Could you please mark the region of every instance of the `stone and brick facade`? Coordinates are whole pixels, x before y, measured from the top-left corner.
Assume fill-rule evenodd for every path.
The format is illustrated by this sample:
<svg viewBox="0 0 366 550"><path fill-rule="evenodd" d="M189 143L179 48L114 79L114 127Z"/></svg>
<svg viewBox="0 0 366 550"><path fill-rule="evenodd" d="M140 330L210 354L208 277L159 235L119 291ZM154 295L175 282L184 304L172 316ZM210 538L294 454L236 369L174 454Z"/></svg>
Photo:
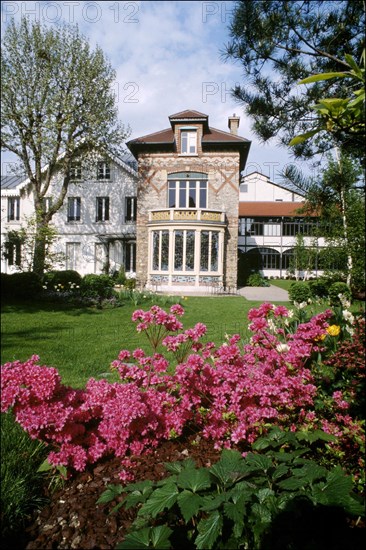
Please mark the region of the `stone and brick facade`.
<svg viewBox="0 0 366 550"><path fill-rule="evenodd" d="M244 169L250 145L249 141L237 135L238 119L235 115L229 119L230 133L209 127L207 115L194 111L185 111L169 116L170 128L130 141L128 146L138 162L139 176L137 195L137 216L136 239L137 245L136 272L138 285L161 290L187 290L192 287L221 288L235 291L237 283L238 229L240 173Z"/></svg>

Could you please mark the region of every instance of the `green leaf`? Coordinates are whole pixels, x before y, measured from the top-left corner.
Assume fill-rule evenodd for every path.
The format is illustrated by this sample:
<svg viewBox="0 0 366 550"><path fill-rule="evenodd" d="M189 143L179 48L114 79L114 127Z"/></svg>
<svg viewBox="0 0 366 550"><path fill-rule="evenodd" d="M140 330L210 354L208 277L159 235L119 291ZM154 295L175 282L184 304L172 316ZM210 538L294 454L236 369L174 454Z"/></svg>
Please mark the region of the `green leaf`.
<svg viewBox="0 0 366 550"><path fill-rule="evenodd" d="M268 488L263 488L258 491L257 496L260 504L263 504L269 497L273 497L275 493L274 492L274 491Z"/></svg>
<svg viewBox="0 0 366 550"><path fill-rule="evenodd" d="M233 502L229 502L224 505L224 511L226 516L234 522L234 525L233 529L235 538L240 538L244 527L244 520L246 512L245 505L243 502L242 505L231 503Z"/></svg>
<svg viewBox="0 0 366 550"><path fill-rule="evenodd" d="M195 540L196 547L200 550L205 550L213 548L214 544L218 537L221 533L223 525L223 520L219 512L215 511L206 519L202 519L197 526L199 533Z"/></svg>
<svg viewBox="0 0 366 550"><path fill-rule="evenodd" d="M351 477L346 476L340 467L336 467L330 472L329 472L325 483L321 483L314 488L314 496L319 503L329 505L338 505L347 502L353 487L353 482Z"/></svg>
<svg viewBox="0 0 366 550"><path fill-rule="evenodd" d="M165 525L154 527L151 529L150 536L153 548L160 549L171 549L171 544L169 540L170 536L174 531Z"/></svg>
<svg viewBox="0 0 366 550"><path fill-rule="evenodd" d="M293 471L294 476L299 477L305 478L308 483L312 483L316 480L320 479L325 478L327 472L326 468L323 467L314 462L306 464L301 469L297 469Z"/></svg>
<svg viewBox="0 0 366 550"><path fill-rule="evenodd" d="M229 482L235 481L240 478L242 474L246 471L245 462L240 452L233 450L224 450L219 461L210 468L210 473L218 479L221 485L225 486Z"/></svg>
<svg viewBox="0 0 366 550"><path fill-rule="evenodd" d="M327 73L323 73L312 75L301 80L298 84L306 84L334 78L339 77L343 78L344 77L350 76L348 72L331 72Z"/></svg>
<svg viewBox="0 0 366 550"><path fill-rule="evenodd" d="M178 504L184 519L187 524L190 521L192 517L196 515L204 501L202 497L187 490L180 493L177 499Z"/></svg>
<svg viewBox="0 0 366 550"><path fill-rule="evenodd" d="M307 441L311 443L313 443L317 441L326 441L324 442L336 441L336 438L332 435L321 430L316 430L314 431L302 431L298 432L297 436L300 441Z"/></svg>
<svg viewBox="0 0 366 550"><path fill-rule="evenodd" d="M249 467L251 471L256 470L260 470L266 472L273 465L271 459L264 455L257 455L252 453L248 453L248 454L245 461L247 467Z"/></svg>
<svg viewBox="0 0 366 550"><path fill-rule="evenodd" d="M108 503L116 499L116 497L121 495L123 491L122 486L120 485L107 485L107 488L102 494L97 501L96 504L103 504Z"/></svg>
<svg viewBox="0 0 366 550"><path fill-rule="evenodd" d="M138 515L150 515L153 517L155 517L166 508L169 509L176 503L178 494L178 490L175 484L169 482L161 488L155 490L139 511Z"/></svg>
<svg viewBox="0 0 366 550"><path fill-rule="evenodd" d="M209 471L205 468L201 468L199 469L193 469L185 470L180 473L177 478L177 485L184 489L188 489L195 493L200 490L209 488L211 485L211 479Z"/></svg>
<svg viewBox="0 0 366 550"><path fill-rule="evenodd" d="M294 491L298 490L302 488L306 485L306 481L304 479L300 479L295 477L291 477L278 483L278 486L283 489L287 490Z"/></svg>
<svg viewBox="0 0 366 550"><path fill-rule="evenodd" d="M194 469L196 465L195 464L194 460L190 458L186 459L188 460L168 463L164 463L165 469L170 472L174 474L178 474L184 470L189 469Z"/></svg>
<svg viewBox="0 0 366 550"><path fill-rule="evenodd" d="M123 550L138 550L142 549L149 548L150 542L150 527L139 530L138 532L134 532L126 535L125 539L122 543L117 544L116 549Z"/></svg>
<svg viewBox="0 0 366 550"><path fill-rule="evenodd" d="M293 146L302 143L308 139L314 136L320 130L316 129L318 130L313 130L300 135L293 137L289 143L289 146Z"/></svg>

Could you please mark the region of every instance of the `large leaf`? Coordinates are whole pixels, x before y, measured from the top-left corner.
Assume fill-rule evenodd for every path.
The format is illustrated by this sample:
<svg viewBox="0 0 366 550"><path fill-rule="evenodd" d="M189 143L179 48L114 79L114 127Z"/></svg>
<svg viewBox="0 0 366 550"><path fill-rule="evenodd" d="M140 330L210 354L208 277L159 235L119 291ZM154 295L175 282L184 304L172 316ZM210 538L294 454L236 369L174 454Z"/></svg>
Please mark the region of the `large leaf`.
<svg viewBox="0 0 366 550"><path fill-rule="evenodd" d="M123 491L122 486L118 484L119 485L107 485L106 489L99 498L96 503L97 504L103 504L108 503L114 500L116 497L121 495Z"/></svg>
<svg viewBox="0 0 366 550"><path fill-rule="evenodd" d="M257 455L252 453L248 453L248 454L245 461L247 468L248 466L251 471L256 470L260 470L266 472L273 464L271 460L271 459L266 456L262 455Z"/></svg>
<svg viewBox="0 0 366 550"><path fill-rule="evenodd" d="M245 462L242 456L238 451L230 450L224 450L219 461L211 467L210 472L219 482L223 486L234 481L240 479L247 470Z"/></svg>
<svg viewBox="0 0 366 550"><path fill-rule="evenodd" d="M299 80L299 84L306 84L334 78L339 77L343 78L344 77L350 76L348 72L331 72L327 73L322 73L313 75L305 78L300 81Z"/></svg>
<svg viewBox="0 0 366 550"><path fill-rule="evenodd" d="M116 549L127 550L138 550L148 548L150 547L150 536L149 536L151 528L146 528L133 533L127 534L124 541L116 545Z"/></svg>
<svg viewBox="0 0 366 550"><path fill-rule="evenodd" d="M167 484L160 488L155 490L147 501L142 507L139 511L139 515L150 515L153 517L155 517L166 508L169 509L176 503L178 494L178 490L175 484L171 483L167 483Z"/></svg>
<svg viewBox="0 0 366 550"><path fill-rule="evenodd" d="M196 547L200 550L207 550L213 548L214 544L221 533L223 525L223 520L219 512L215 511L206 519L201 520L198 525L198 529L199 533L195 540Z"/></svg>
<svg viewBox="0 0 366 550"><path fill-rule="evenodd" d="M170 535L174 532L171 529L165 525L160 526L154 527L151 529L150 536L153 548L160 549L171 549L171 544L169 540Z"/></svg>
<svg viewBox="0 0 366 550"><path fill-rule="evenodd" d="M184 519L187 524L190 521L192 517L196 515L204 501L202 497L187 490L180 493L177 499L178 504Z"/></svg>
<svg viewBox="0 0 366 550"><path fill-rule="evenodd" d="M184 489L188 489L195 493L203 489L206 489L210 487L212 482L209 471L203 467L199 469L191 469L185 470L180 473L177 478L177 485Z"/></svg>
<svg viewBox="0 0 366 550"><path fill-rule="evenodd" d="M293 146L302 143L308 139L312 137L317 134L319 130L313 130L303 134L293 137L289 143L289 146Z"/></svg>
<svg viewBox="0 0 366 550"><path fill-rule="evenodd" d="M164 463L164 466L166 470L174 474L178 474L183 471L187 469L194 469L195 467L195 463L193 459L189 458L184 461L179 461L168 463Z"/></svg>

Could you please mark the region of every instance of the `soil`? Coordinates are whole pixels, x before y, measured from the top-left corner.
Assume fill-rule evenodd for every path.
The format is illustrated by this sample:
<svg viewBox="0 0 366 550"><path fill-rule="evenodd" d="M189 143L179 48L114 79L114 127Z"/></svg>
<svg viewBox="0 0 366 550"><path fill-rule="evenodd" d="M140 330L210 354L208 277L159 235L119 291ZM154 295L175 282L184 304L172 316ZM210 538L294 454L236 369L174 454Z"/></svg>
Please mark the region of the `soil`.
<svg viewBox="0 0 366 550"><path fill-rule="evenodd" d="M66 482L63 487L52 494L52 499L49 505L39 512L32 525L27 529L26 536L27 540L23 546L16 546L12 545L8 548L26 548L26 550L71 549L93 550L114 549L117 543L122 541L135 516L133 510L126 511L122 506L116 514L108 515L116 502L106 505L97 505L96 502L105 489L107 484L120 483L118 474L121 469L120 460L114 458L97 464ZM214 450L212 443L202 440L196 445L193 437L184 441L168 441L161 444L153 453L136 458L135 481L140 481L144 479L159 480L168 475L163 464L192 457L198 467L211 465L219 459L221 452Z"/></svg>

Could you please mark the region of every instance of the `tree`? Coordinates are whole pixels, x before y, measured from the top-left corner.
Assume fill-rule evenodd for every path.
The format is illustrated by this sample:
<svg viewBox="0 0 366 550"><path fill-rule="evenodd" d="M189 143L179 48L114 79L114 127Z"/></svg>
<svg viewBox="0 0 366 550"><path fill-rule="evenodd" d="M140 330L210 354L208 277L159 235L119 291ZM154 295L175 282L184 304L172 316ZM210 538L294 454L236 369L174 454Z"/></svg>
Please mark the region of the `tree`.
<svg viewBox="0 0 366 550"><path fill-rule="evenodd" d="M62 206L68 189L72 164L83 151L103 150L107 149L117 155L127 134L118 120L116 98L113 88L115 73L99 46L93 51L76 26L64 25L54 28L49 28L23 18L18 26L12 19L4 34L1 61L2 80L1 95L1 147L17 156L29 182L29 191L33 193L36 220L33 271L40 275L44 272L47 228L53 216ZM61 174L60 191L47 208L44 200L56 173Z"/></svg>
<svg viewBox="0 0 366 550"><path fill-rule="evenodd" d="M294 86L301 80L317 73L350 71L350 65L345 59L346 54L360 60L364 46L365 8L363 0L349 0L333 2L321 1L244 0L238 2L230 28L231 40L225 50L225 57L240 62L244 73L244 83L235 87L233 94L237 101L244 104L247 113L253 120L253 131L264 142L276 137L282 145L288 145L292 138L312 130L315 114L311 107L323 98L348 98L348 88L344 79L316 81L313 86ZM309 158L318 152L323 152L335 146L334 136L328 133L319 133L316 139L300 142L294 148L295 157ZM356 155L364 149L364 136L354 137L348 148L343 147L343 151Z"/></svg>
<svg viewBox="0 0 366 550"><path fill-rule="evenodd" d="M349 97L343 98L326 98L320 99L318 103L311 107L318 114L313 123L313 128L305 134L303 134L292 139L289 144L291 146L301 143L323 132L331 134L335 142L340 144L343 149L349 149L361 139L365 139L366 135L365 116L365 64L366 58L364 49L362 56L363 67L359 66L354 59L346 53L345 60L349 66L349 71L339 72L323 73L311 76L302 80L299 84L312 84L323 80L348 78Z"/></svg>

